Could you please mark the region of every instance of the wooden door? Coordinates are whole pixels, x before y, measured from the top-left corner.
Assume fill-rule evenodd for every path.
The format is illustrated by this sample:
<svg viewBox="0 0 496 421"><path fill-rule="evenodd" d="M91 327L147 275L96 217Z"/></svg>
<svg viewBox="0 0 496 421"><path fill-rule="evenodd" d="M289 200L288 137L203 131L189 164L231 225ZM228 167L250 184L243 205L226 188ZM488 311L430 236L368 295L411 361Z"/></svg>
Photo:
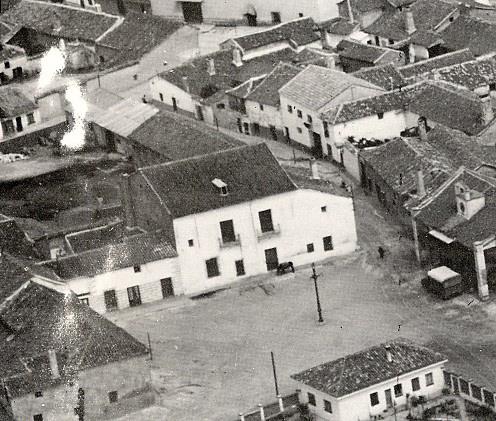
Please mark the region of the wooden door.
<svg viewBox="0 0 496 421"><path fill-rule="evenodd" d="M385 392L385 397L387 408L391 408L393 404L392 402L392 398L391 389L386 389Z"/></svg>
<svg viewBox="0 0 496 421"><path fill-rule="evenodd" d="M104 292L104 298L105 306L107 311L110 311L118 309L118 304L115 290L109 290Z"/></svg>
<svg viewBox="0 0 496 421"><path fill-rule="evenodd" d="M167 278L161 279L161 284L162 294L163 298L174 296L174 291L173 287L172 278L168 277L170 278Z"/></svg>
<svg viewBox="0 0 496 421"><path fill-rule="evenodd" d="M140 293L139 286L128 287L127 290L130 308L131 307L137 306L142 304L141 299Z"/></svg>
<svg viewBox="0 0 496 421"><path fill-rule="evenodd" d="M278 262L277 249L275 248L265 249L265 255L267 270L270 271L276 269L277 269L279 263Z"/></svg>

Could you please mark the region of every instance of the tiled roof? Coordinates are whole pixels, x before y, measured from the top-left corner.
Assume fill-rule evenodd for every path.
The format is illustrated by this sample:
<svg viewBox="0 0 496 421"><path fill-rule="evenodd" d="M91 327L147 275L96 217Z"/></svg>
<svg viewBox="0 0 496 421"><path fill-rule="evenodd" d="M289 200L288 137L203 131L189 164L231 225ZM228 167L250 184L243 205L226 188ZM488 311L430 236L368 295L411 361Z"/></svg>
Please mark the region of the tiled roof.
<svg viewBox="0 0 496 421"><path fill-rule="evenodd" d="M358 77L367 81L386 90L392 90L397 89L407 84L405 80L397 68L397 67L391 64L387 64L380 66L374 66L369 68L365 67L353 73L352 76Z"/></svg>
<svg viewBox="0 0 496 421"><path fill-rule="evenodd" d="M186 116L163 110L151 118L138 127L129 135L129 139L139 144L158 152L166 160L173 161L206 154L239 146L241 142L234 138Z"/></svg>
<svg viewBox="0 0 496 421"><path fill-rule="evenodd" d="M261 143L253 146L244 146L180 161L143 168L139 170L156 192L173 217L177 218L250 201L295 190L296 188L265 144ZM212 182L216 178L227 184L228 194L222 197L219 190Z"/></svg>
<svg viewBox="0 0 496 421"><path fill-rule="evenodd" d="M352 23L346 19L342 17L337 17L325 23L320 25L324 29L329 33L336 35L346 36L359 29L359 23Z"/></svg>
<svg viewBox="0 0 496 421"><path fill-rule="evenodd" d="M295 20L279 24L269 29L251 34L239 37L233 39L245 52L251 49L253 49L285 40L291 40L298 46L303 46L319 40L320 36L316 31L316 25L312 18L308 17L303 17Z"/></svg>
<svg viewBox="0 0 496 421"><path fill-rule="evenodd" d="M140 58L145 54L158 45L181 26L181 23L163 18L163 17L129 11L126 15L123 23L99 40L98 45L107 46L119 50L121 55L124 55L126 60L136 59Z"/></svg>
<svg viewBox="0 0 496 421"><path fill-rule="evenodd" d="M387 0L388 2L389 3L395 7L407 6L415 2L417 0Z"/></svg>
<svg viewBox="0 0 496 421"><path fill-rule="evenodd" d="M463 86L471 90L491 84L496 83L496 61L494 57L479 59L455 65L437 70L436 73L441 80Z"/></svg>
<svg viewBox="0 0 496 421"><path fill-rule="evenodd" d="M324 67L327 67L327 61L331 56L336 60L337 56L336 54L327 52L316 48L307 47L302 50L295 55L291 60L287 60L287 62L299 67L302 68L306 67L308 65L312 64Z"/></svg>
<svg viewBox="0 0 496 421"><path fill-rule="evenodd" d="M12 256L4 250L1 257L0 264L0 304L11 295L26 282L31 279L33 275L25 261Z"/></svg>
<svg viewBox="0 0 496 421"><path fill-rule="evenodd" d="M494 235L494 228L496 224L496 179L488 178L462 167L442 186L420 206L420 210L415 217L429 227L435 228L468 247L472 248L474 242L484 240ZM454 187L456 182L461 182L469 189L485 195L485 207L468 220L457 214L455 191Z"/></svg>
<svg viewBox="0 0 496 421"><path fill-rule="evenodd" d="M376 96L364 98L353 101L343 103L336 107L325 112L322 116L322 118L332 124L337 124L395 110L402 110L410 103L418 91L422 90L422 85L415 85L401 89L381 94Z"/></svg>
<svg viewBox="0 0 496 421"><path fill-rule="evenodd" d="M24 56L25 54L24 50L18 47L16 47L8 45L2 45L0 42L0 61L6 61L16 57Z"/></svg>
<svg viewBox="0 0 496 421"><path fill-rule="evenodd" d="M285 97L294 102L312 110L320 111L324 107L333 99L349 87L354 86L361 86L379 90L379 88L362 79L358 78L346 73L314 65L310 65L300 73L282 88L280 90L280 95Z"/></svg>
<svg viewBox="0 0 496 421"><path fill-rule="evenodd" d="M474 135L480 132L484 127L482 105L478 96L467 90L458 89L441 82L426 82L424 88L419 91L409 105L411 111L432 121L463 132L470 135Z"/></svg>
<svg viewBox="0 0 496 421"><path fill-rule="evenodd" d="M183 77L187 78L191 94L201 97L204 96L205 88L211 86L222 92L228 89L232 88L249 79L258 76L270 73L281 61L289 62L298 55L290 47L273 53L264 55L248 61L244 61L242 66L238 67L232 64L233 58L232 50L223 50L204 56L195 59L185 64L160 74L159 77L185 90ZM209 75L208 70L208 60L214 59L215 75Z"/></svg>
<svg viewBox="0 0 496 421"><path fill-rule="evenodd" d="M467 16L461 15L445 29L440 34L445 43L445 47L452 51L467 48L474 54L478 56L490 53L496 50L496 24Z"/></svg>
<svg viewBox="0 0 496 421"><path fill-rule="evenodd" d="M385 1L383 0L352 0L352 5L353 9L363 13L379 9L383 9L385 5ZM348 0L344 0L338 3L338 4L346 1Z"/></svg>
<svg viewBox="0 0 496 421"><path fill-rule="evenodd" d="M387 342L312 368L290 377L328 395L338 398L388 380L394 379L401 375L436 364L441 363L447 360L444 356L416 343L401 338L393 341ZM392 361L388 361L385 346L390 346Z"/></svg>
<svg viewBox="0 0 496 421"><path fill-rule="evenodd" d="M301 69L289 64L281 63L269 74L263 80L246 98L248 100L267 105L277 107L280 105L279 96L279 89L296 76L301 70Z"/></svg>
<svg viewBox="0 0 496 421"><path fill-rule="evenodd" d="M469 61L475 59L471 51L467 49L456 51L432 58L397 68L404 78L412 78L437 69Z"/></svg>
<svg viewBox="0 0 496 421"><path fill-rule="evenodd" d="M253 90L263 81L265 76L263 75L252 78L238 86L225 92L231 96L233 96L242 99L246 98L250 93Z"/></svg>
<svg viewBox="0 0 496 421"><path fill-rule="evenodd" d="M126 332L95 312L86 305L80 302L73 293L63 294L32 281L0 312L1 325L0 332L1 341L0 350L2 357L0 364L0 371L3 383L13 399L40 390L44 390L68 381L76 372L148 354L147 348ZM48 359L48 350L56 351L61 378L52 380Z"/></svg>
<svg viewBox="0 0 496 421"><path fill-rule="evenodd" d="M430 48L436 45L443 44L443 40L436 32L432 31L417 31L412 35L410 39L411 43L429 48Z"/></svg>
<svg viewBox="0 0 496 421"><path fill-rule="evenodd" d="M405 53L387 48L370 45L348 40L342 40L336 47L340 56L350 59L357 60L374 64L380 59L387 55L391 56L391 61Z"/></svg>
<svg viewBox="0 0 496 421"><path fill-rule="evenodd" d="M48 3L32 0L23 0L0 16L0 20L8 24L29 28L41 33L58 37L83 40L94 41L94 42L114 25L118 23L120 18L116 16L90 11L85 9L52 3Z"/></svg>
<svg viewBox="0 0 496 421"><path fill-rule="evenodd" d="M0 118L15 117L21 114L27 113L34 110L38 108L36 104L25 96L21 90L16 88L8 87L0 87Z"/></svg>
<svg viewBox="0 0 496 421"><path fill-rule="evenodd" d="M36 249L32 240L33 239L28 238L26 234L13 218L6 217L0 214L2 218L0 222L0 249L5 250L16 256L22 256L28 258L35 258L40 256Z"/></svg>
<svg viewBox="0 0 496 421"><path fill-rule="evenodd" d="M61 257L55 261L45 262L44 265L55 271L57 275L64 279L70 279L78 277L91 277L104 273L164 259L176 257L177 254L173 246L164 239L160 233L151 233L139 234L132 236L122 238L112 244L96 249L85 251L78 254Z"/></svg>
<svg viewBox="0 0 496 421"><path fill-rule="evenodd" d="M435 30L438 25L451 14L457 10L457 6L453 4L447 3L441 0L417 0L410 8L412 12L416 30L422 32ZM396 41L408 39L410 35L406 30L405 25L405 10L385 13L364 30L367 33L381 36L388 39L392 39Z"/></svg>

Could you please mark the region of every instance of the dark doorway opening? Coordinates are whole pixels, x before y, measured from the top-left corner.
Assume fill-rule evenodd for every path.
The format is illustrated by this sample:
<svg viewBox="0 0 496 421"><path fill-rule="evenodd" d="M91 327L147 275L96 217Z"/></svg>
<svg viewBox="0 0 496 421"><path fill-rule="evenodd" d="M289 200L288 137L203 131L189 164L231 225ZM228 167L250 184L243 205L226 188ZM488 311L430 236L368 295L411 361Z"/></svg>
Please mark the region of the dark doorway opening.
<svg viewBox="0 0 496 421"><path fill-rule="evenodd" d="M170 278L167 278L161 279L161 284L162 294L163 298L174 296L174 291L173 287L172 278L168 277Z"/></svg>
<svg viewBox="0 0 496 421"><path fill-rule="evenodd" d="M252 14L247 14L245 15L247 19L248 26L257 26L257 16Z"/></svg>
<svg viewBox="0 0 496 421"><path fill-rule="evenodd" d="M320 134L316 133L317 132L312 132L313 146L312 151L313 149L313 154L318 158L322 158L322 145L321 138Z"/></svg>
<svg viewBox="0 0 496 421"><path fill-rule="evenodd" d="M275 248L265 249L265 255L267 270L270 271L276 269L277 269L279 263L278 262L277 249Z"/></svg>
<svg viewBox="0 0 496 421"><path fill-rule="evenodd" d="M142 304L139 286L128 287L127 290L130 308L131 307L137 306Z"/></svg>
<svg viewBox="0 0 496 421"><path fill-rule="evenodd" d="M23 131L22 119L19 115L19 117L16 117L15 122L16 120L16 130L19 132Z"/></svg>
<svg viewBox="0 0 496 421"><path fill-rule="evenodd" d="M201 2L182 2L183 14L185 22L190 23L203 23L202 6Z"/></svg>

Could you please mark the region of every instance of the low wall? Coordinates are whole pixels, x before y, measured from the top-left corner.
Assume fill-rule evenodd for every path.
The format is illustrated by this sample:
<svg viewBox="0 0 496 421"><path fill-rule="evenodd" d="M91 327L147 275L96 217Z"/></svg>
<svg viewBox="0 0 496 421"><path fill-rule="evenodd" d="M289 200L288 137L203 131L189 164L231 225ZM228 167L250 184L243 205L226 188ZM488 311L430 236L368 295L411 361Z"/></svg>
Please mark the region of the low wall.
<svg viewBox="0 0 496 421"><path fill-rule="evenodd" d="M11 139L5 140L0 142L0 153L22 153L22 147L32 147L38 144L39 137L49 138L50 133L54 131L60 136L66 131L67 127L66 121L53 126L44 128L40 130L28 133Z"/></svg>

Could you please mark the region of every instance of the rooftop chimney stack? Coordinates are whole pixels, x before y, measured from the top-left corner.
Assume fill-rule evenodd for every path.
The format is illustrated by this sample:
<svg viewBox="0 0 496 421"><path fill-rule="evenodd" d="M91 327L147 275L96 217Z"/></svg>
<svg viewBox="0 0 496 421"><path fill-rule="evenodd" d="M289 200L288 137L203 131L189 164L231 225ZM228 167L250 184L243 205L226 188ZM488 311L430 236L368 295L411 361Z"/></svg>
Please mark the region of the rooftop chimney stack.
<svg viewBox="0 0 496 421"><path fill-rule="evenodd" d="M242 61L241 51L237 48L233 49L233 64L237 67L238 67L242 66L243 62Z"/></svg>
<svg viewBox="0 0 496 421"><path fill-rule="evenodd" d="M208 59L208 73L210 76L214 76L216 73L215 66L215 62L213 58L209 58L211 59Z"/></svg>
<svg viewBox="0 0 496 421"><path fill-rule="evenodd" d="M190 88L189 81L187 76L183 76L182 78L184 89L187 93L190 93Z"/></svg>
<svg viewBox="0 0 496 421"><path fill-rule="evenodd" d="M417 193L418 197L423 198L426 194L424 179L423 171L420 168L417 172Z"/></svg>
<svg viewBox="0 0 496 421"><path fill-rule="evenodd" d="M326 59L326 67L332 70L335 70L335 57L333 56L327 56Z"/></svg>
<svg viewBox="0 0 496 421"><path fill-rule="evenodd" d="M386 345L385 348L387 361L390 362L392 362L392 360L391 347L388 345Z"/></svg>
<svg viewBox="0 0 496 421"><path fill-rule="evenodd" d="M421 141L427 141L427 125L426 120L424 117L420 117L418 120L417 124L418 126L418 135Z"/></svg>
<svg viewBox="0 0 496 421"><path fill-rule="evenodd" d="M56 379L60 378L60 376L57 358L56 353L54 350L50 349L48 352L49 363L51 372L51 375L52 379Z"/></svg>
<svg viewBox="0 0 496 421"><path fill-rule="evenodd" d="M414 19L412 10L408 7L407 9L406 7L404 14L405 24L405 28L406 32L410 35L414 33L416 31Z"/></svg>

